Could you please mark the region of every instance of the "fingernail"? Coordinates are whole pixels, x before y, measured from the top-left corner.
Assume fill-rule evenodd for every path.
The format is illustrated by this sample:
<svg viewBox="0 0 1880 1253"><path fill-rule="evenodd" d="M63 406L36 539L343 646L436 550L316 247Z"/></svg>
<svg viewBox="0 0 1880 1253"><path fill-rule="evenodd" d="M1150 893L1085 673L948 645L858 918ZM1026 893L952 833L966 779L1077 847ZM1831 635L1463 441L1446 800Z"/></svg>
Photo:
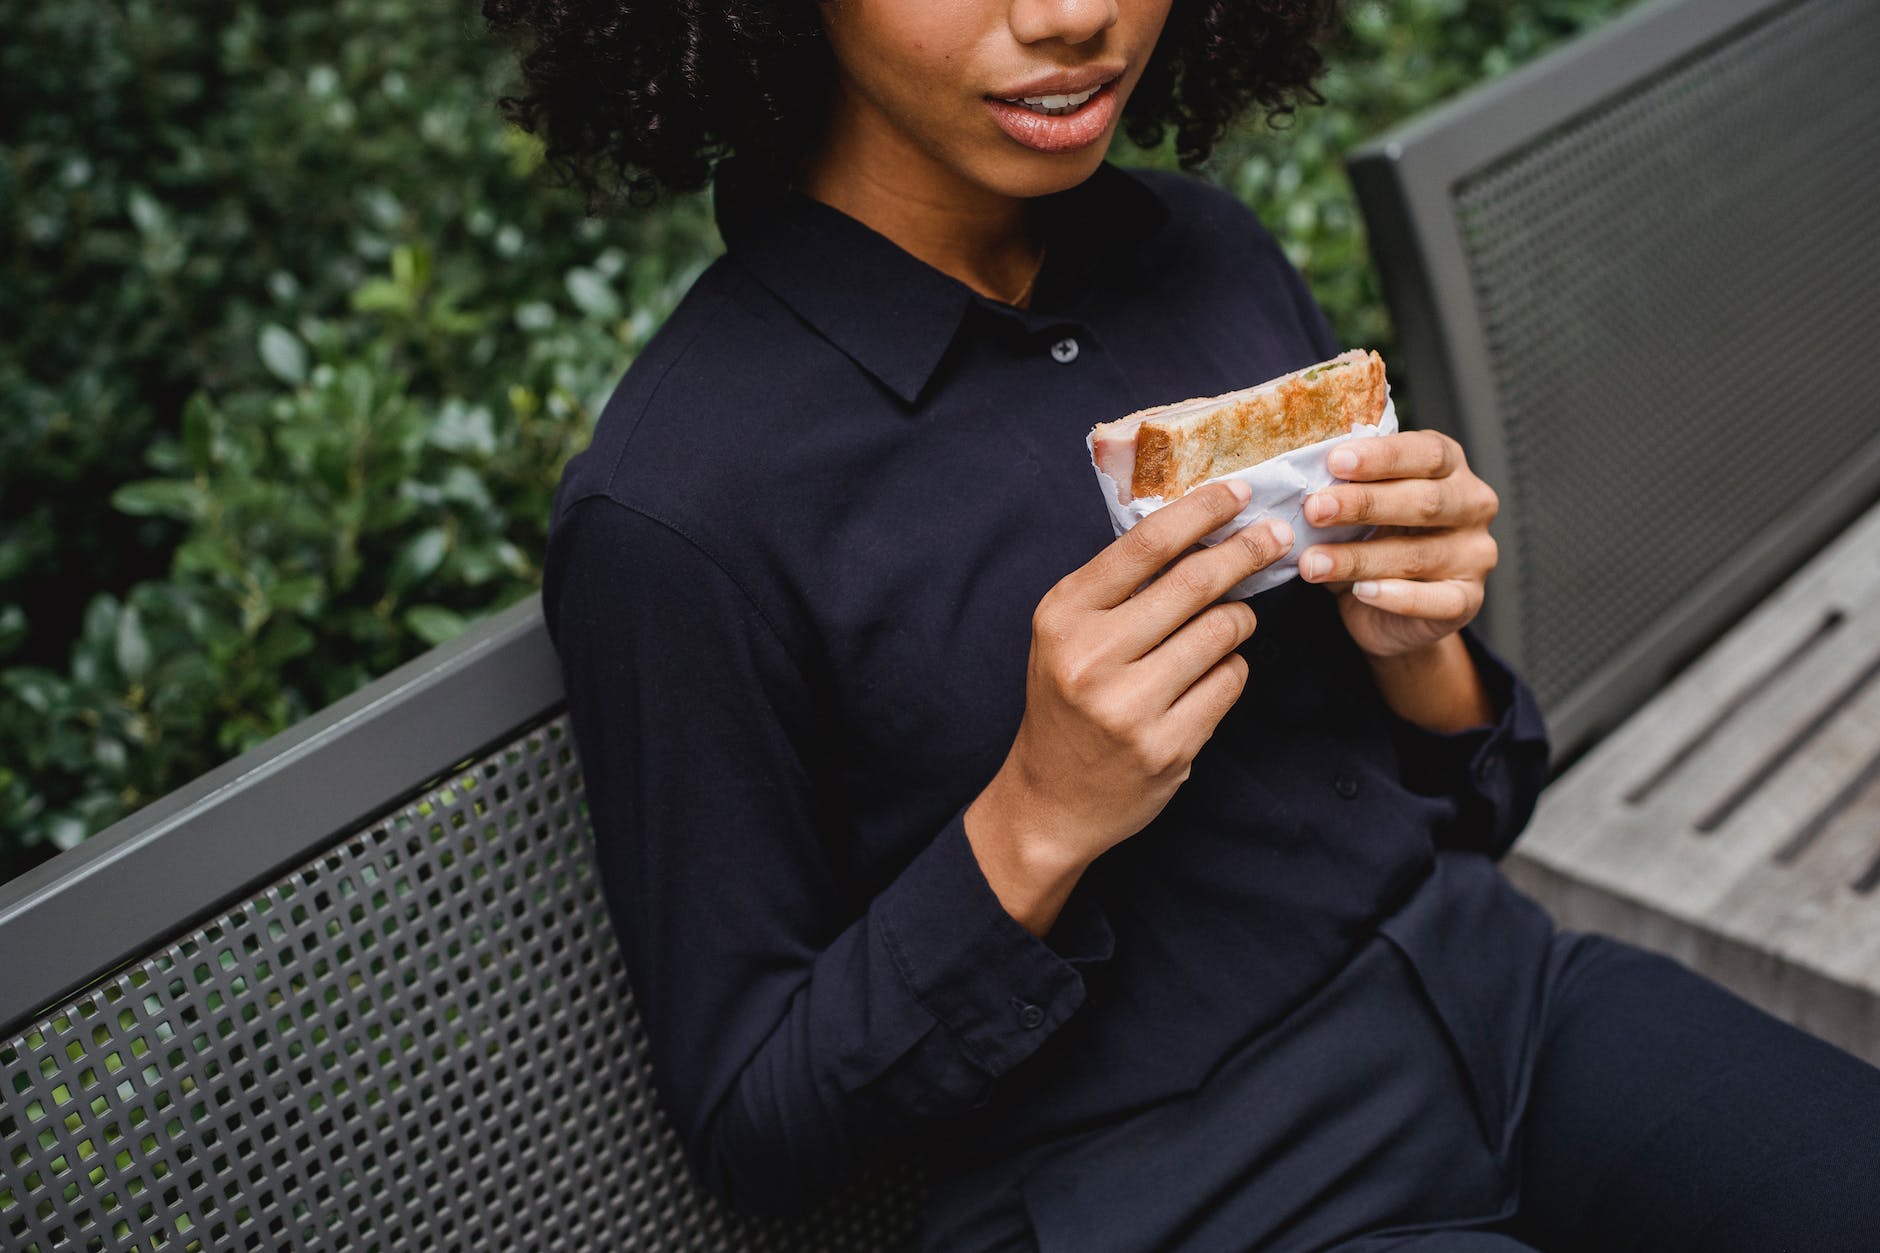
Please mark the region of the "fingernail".
<svg viewBox="0 0 1880 1253"><path fill-rule="evenodd" d="M1227 484L1228 488L1241 504L1245 504L1251 499L1252 489L1250 484L1241 480L1230 480Z"/></svg>
<svg viewBox="0 0 1880 1253"><path fill-rule="evenodd" d="M1376 596L1379 590L1377 582L1368 580L1356 582L1353 586L1353 594L1362 600L1367 600Z"/></svg>
<svg viewBox="0 0 1880 1253"><path fill-rule="evenodd" d="M1289 551L1294 541L1295 535L1292 527L1283 519L1274 518L1269 520L1269 530L1276 544L1283 550Z"/></svg>
<svg viewBox="0 0 1880 1253"><path fill-rule="evenodd" d="M1306 511L1310 520L1315 523L1321 523L1329 520L1336 514L1336 500L1328 493L1318 493L1307 499Z"/></svg>
<svg viewBox="0 0 1880 1253"><path fill-rule="evenodd" d="M1330 572L1332 562L1328 555L1314 551L1300 561L1300 570L1303 577L1309 580L1321 578Z"/></svg>
<svg viewBox="0 0 1880 1253"><path fill-rule="evenodd" d="M1349 448L1341 447L1331 451L1327 459L1327 466L1332 473L1342 476L1355 471L1358 465L1358 457L1355 451Z"/></svg>

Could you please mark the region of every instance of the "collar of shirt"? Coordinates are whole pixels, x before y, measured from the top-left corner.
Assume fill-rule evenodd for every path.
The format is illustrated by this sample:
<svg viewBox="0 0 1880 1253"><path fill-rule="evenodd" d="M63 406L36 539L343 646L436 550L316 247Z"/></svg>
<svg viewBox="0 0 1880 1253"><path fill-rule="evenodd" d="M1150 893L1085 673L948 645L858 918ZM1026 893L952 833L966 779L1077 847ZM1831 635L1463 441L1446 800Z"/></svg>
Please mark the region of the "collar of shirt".
<svg viewBox="0 0 1880 1253"><path fill-rule="evenodd" d="M856 219L796 191L777 186L734 159L721 165L714 187L715 212L728 254L818 333L911 406L916 403L973 306L1020 318L1029 330L1065 320L1083 305L1096 278L1143 254L1139 247L1118 247L1119 240L1137 244L1163 226L1170 209L1151 185L1106 161L1083 184L1039 199L1039 210L1052 227L1045 258L1028 311L979 296L965 284L925 263Z"/></svg>

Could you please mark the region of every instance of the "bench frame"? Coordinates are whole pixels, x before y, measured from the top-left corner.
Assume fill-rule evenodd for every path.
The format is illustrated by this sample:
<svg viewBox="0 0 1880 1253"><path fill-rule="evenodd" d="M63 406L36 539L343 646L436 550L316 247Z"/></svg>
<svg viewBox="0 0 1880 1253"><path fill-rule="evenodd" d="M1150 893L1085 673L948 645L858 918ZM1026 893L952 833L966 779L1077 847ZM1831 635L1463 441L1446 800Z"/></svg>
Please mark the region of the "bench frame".
<svg viewBox="0 0 1880 1253"><path fill-rule="evenodd" d="M339 833L353 828L427 788L436 778L561 709L563 683L536 596L531 596L34 869L0 887L0 981L0 1038L10 1035L45 1007L221 910L331 844Z"/></svg>

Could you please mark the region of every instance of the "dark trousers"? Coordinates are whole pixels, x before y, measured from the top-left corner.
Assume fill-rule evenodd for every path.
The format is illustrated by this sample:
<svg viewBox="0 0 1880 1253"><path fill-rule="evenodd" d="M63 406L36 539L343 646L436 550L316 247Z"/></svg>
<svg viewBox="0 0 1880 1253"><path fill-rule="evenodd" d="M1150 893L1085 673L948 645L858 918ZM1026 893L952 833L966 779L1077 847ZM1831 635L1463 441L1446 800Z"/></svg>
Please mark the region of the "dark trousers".
<svg viewBox="0 0 1880 1253"><path fill-rule="evenodd" d="M1048 1253L1187 1253L1579 1250L1712 1253L1880 1251L1880 1071L1776 1020L1674 962L1601 937L1561 933L1480 858L1445 858L1431 884L1308 1003L1225 1062L1199 1089L1098 1131L1043 1145L942 1182L929 1213L924 1247L949 1253L996 1249Z"/></svg>
<svg viewBox="0 0 1880 1253"><path fill-rule="evenodd" d="M1665 958L1601 939L1576 939L1551 1005L1523 1128L1520 1159L1521 1203L1514 1229L1525 1243L1545 1250L1865 1251L1880 1250L1880 1071L1772 1017Z"/></svg>

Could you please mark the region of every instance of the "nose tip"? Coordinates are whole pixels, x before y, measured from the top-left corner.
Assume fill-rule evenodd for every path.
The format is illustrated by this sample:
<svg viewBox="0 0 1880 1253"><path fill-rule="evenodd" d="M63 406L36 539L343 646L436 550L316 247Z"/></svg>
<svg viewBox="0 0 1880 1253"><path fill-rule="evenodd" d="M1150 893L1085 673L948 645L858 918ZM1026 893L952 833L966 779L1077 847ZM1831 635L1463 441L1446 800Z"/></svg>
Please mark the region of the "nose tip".
<svg viewBox="0 0 1880 1253"><path fill-rule="evenodd" d="M1087 42L1117 22L1119 14L1115 0L1012 0L1011 27L1016 38L1025 43L1037 43L1056 38L1072 44Z"/></svg>

